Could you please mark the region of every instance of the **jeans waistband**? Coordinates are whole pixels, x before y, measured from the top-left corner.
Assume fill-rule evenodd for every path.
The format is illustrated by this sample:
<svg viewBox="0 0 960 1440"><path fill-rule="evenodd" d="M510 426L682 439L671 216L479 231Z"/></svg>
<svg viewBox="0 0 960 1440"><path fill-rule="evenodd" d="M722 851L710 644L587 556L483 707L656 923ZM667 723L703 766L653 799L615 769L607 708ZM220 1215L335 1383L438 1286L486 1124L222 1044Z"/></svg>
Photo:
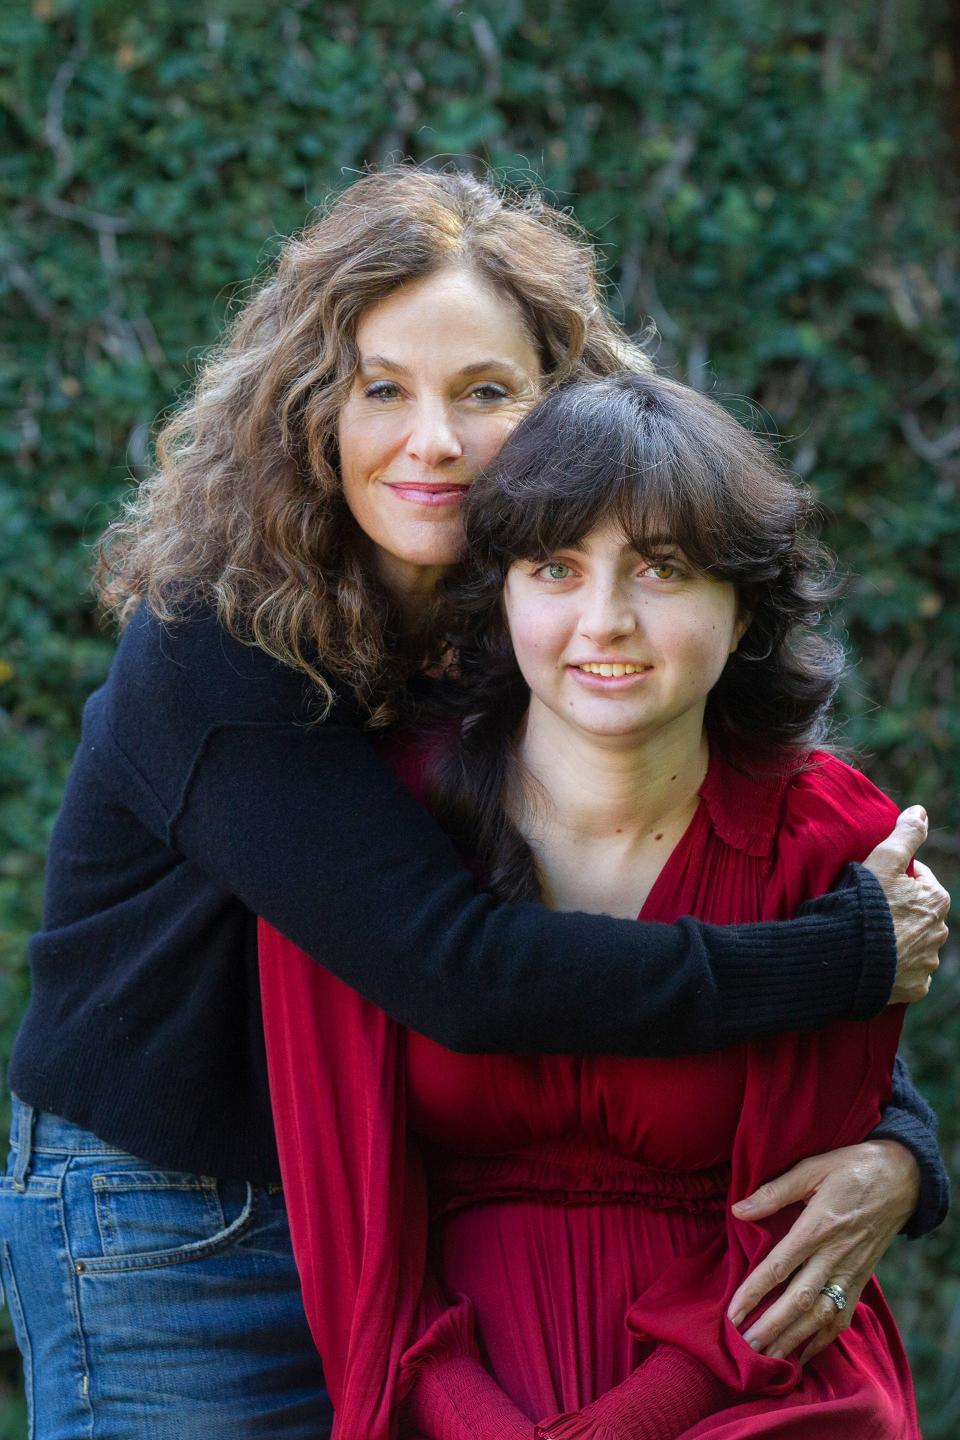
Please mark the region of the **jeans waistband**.
<svg viewBox="0 0 960 1440"><path fill-rule="evenodd" d="M17 1153L17 1172L23 1171L22 1180L26 1173L32 1153L126 1155L127 1151L101 1140L94 1134L63 1118L45 1111L36 1110L13 1094L10 1145Z"/></svg>

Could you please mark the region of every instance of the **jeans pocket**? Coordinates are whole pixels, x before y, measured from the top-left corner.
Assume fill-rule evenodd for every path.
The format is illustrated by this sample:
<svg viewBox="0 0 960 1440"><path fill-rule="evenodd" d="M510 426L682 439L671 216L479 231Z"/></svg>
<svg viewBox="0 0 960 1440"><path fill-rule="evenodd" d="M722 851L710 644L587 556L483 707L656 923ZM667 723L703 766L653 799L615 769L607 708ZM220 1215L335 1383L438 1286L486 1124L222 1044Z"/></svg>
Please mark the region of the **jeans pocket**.
<svg viewBox="0 0 960 1440"><path fill-rule="evenodd" d="M253 1222L254 1190L250 1184L221 1184L210 1178L176 1172L124 1169L95 1172L90 1178L101 1253L73 1257L77 1274L154 1267L197 1260L216 1254L239 1239Z"/></svg>

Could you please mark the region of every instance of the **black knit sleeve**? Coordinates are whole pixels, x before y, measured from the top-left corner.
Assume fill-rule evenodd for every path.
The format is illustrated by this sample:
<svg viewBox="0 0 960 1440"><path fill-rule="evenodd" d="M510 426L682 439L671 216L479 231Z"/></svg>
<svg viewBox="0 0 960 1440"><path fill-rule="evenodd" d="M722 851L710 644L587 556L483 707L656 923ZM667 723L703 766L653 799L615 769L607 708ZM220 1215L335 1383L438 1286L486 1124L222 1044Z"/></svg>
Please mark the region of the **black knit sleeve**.
<svg viewBox="0 0 960 1440"><path fill-rule="evenodd" d="M296 698L299 677L251 647L237 645L207 620L162 627L148 616L125 636L104 709L104 742L115 748L115 774L123 773L126 799L168 844L398 1021L461 1051L653 1054L694 1053L781 1030L815 1028L837 1018L861 1018L883 1007L894 979L896 947L883 893L867 871L853 871L846 885L792 921L717 928L689 918L666 926L583 914L557 914L535 905L499 905L475 890L445 834L404 788L353 722L309 723L308 705Z"/></svg>
<svg viewBox="0 0 960 1440"><path fill-rule="evenodd" d="M937 1140L937 1120L934 1112L914 1085L907 1066L898 1056L894 1068L892 1097L882 1114L880 1123L868 1138L875 1140L895 1140L911 1151L918 1164L920 1179L920 1194L916 1210L902 1232L912 1239L926 1235L942 1223L948 1211L950 1198L949 1179Z"/></svg>

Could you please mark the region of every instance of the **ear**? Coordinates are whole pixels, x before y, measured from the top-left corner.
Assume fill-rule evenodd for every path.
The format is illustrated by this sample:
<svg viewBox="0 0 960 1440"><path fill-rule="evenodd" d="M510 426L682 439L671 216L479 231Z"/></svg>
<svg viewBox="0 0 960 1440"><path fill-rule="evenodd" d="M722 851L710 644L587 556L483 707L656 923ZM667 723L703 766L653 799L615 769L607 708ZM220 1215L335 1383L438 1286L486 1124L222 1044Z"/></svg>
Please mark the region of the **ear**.
<svg viewBox="0 0 960 1440"><path fill-rule="evenodd" d="M732 641L729 653L733 654L737 649L741 640L752 622L753 612L743 604L739 604L734 626Z"/></svg>

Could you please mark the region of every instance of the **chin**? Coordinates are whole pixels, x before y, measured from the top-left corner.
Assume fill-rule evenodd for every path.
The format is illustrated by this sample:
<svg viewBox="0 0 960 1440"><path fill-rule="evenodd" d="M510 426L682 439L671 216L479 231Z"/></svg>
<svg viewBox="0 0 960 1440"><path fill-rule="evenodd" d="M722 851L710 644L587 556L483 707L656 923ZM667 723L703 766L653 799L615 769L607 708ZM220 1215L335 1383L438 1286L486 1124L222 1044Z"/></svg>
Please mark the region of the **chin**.
<svg viewBox="0 0 960 1440"><path fill-rule="evenodd" d="M404 564L428 568L434 568L440 566L452 566L460 557L462 546L462 532L458 529L455 534L430 537L427 541L421 536L406 546L395 537L392 549L394 556Z"/></svg>
<svg viewBox="0 0 960 1440"><path fill-rule="evenodd" d="M582 733L600 739L615 739L640 743L650 731L649 722L631 721L624 720L618 721L610 719L593 721L575 719L567 716L568 721Z"/></svg>

